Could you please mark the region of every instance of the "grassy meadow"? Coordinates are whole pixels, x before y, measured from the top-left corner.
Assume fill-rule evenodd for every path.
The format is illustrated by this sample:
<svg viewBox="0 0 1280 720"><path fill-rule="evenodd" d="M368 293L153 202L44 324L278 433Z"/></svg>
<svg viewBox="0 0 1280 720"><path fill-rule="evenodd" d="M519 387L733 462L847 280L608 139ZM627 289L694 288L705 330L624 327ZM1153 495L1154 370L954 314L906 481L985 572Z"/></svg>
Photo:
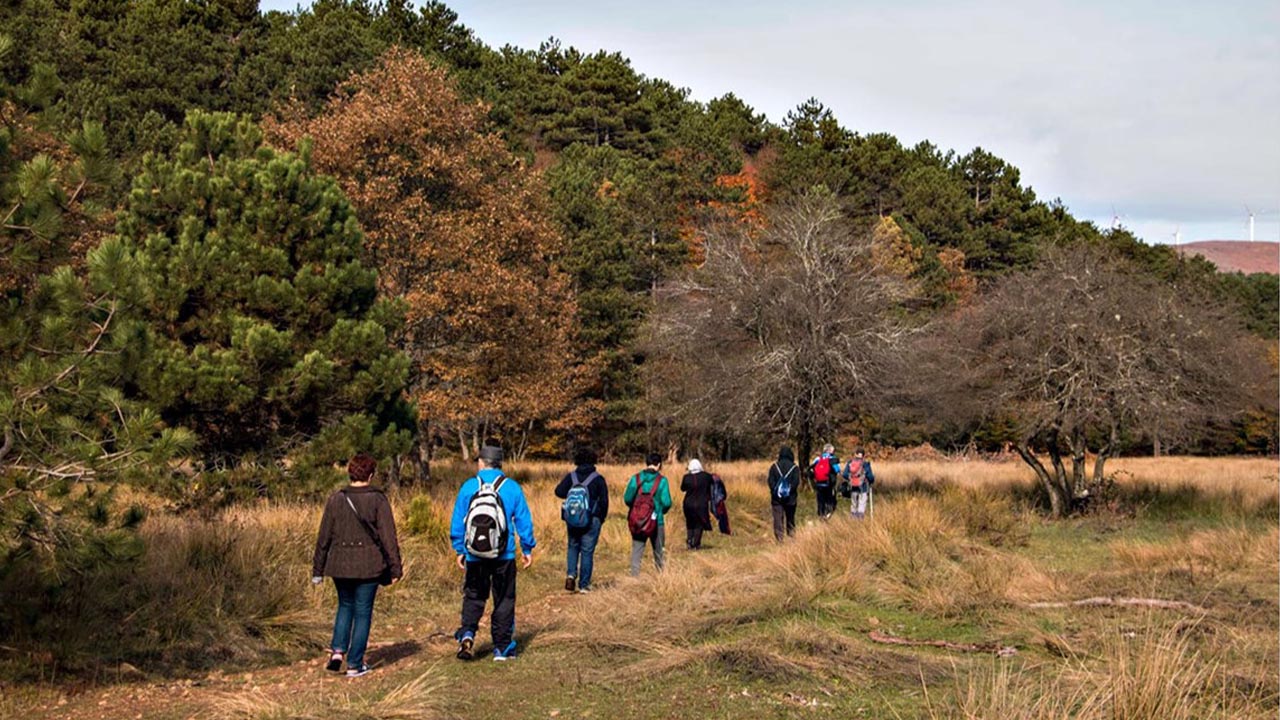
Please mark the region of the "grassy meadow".
<svg viewBox="0 0 1280 720"><path fill-rule="evenodd" d="M1028 470L1017 462L879 462L874 516L860 523L847 518L847 502L830 524L814 521L812 493L801 495L797 538L779 546L772 539L763 461L711 465L727 482L734 535L708 535L701 553L685 550L678 495L667 525L668 569L659 575L648 558L640 579L627 577L628 538L620 489L633 467L602 466L615 500L596 555L596 593L572 596L563 591L565 537L552 487L566 468L558 464L518 464L508 469L527 489L539 538L534 567L520 575L517 623L520 658L507 664L453 660L461 580L444 536L454 481L424 493L394 493L406 570L404 582L379 592L369 657L377 672L355 681L329 675L320 668L335 604L332 588L309 585L309 561L320 505L262 504L202 520L156 514L141 527L146 550L131 574L84 584L81 616L64 619L57 653L0 642L0 717L47 718L616 718L1156 718L1271 718L1279 711L1277 465L1274 459L1135 458L1111 461L1118 482L1094 513L1054 523L1038 513ZM488 628L482 624L479 649L488 653Z"/></svg>

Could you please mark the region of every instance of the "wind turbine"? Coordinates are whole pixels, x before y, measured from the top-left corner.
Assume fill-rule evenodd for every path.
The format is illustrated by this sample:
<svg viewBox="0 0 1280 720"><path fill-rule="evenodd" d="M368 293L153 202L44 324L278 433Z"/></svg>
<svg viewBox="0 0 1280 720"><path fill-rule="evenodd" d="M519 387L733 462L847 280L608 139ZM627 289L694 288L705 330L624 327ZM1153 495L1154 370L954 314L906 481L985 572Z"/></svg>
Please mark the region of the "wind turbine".
<svg viewBox="0 0 1280 720"><path fill-rule="evenodd" d="M1251 210L1247 204L1244 205L1248 218L1248 223L1249 241L1253 242L1255 238L1254 236L1255 222L1255 213Z"/></svg>
<svg viewBox="0 0 1280 720"><path fill-rule="evenodd" d="M1175 225L1175 229L1173 233L1174 245L1176 247L1180 246L1180 239L1181 235L1180 230L1180 224Z"/></svg>
<svg viewBox="0 0 1280 720"><path fill-rule="evenodd" d="M1111 230L1118 230L1121 226L1121 222L1126 216L1119 215L1114 205L1112 205L1112 210L1113 212L1111 226Z"/></svg>

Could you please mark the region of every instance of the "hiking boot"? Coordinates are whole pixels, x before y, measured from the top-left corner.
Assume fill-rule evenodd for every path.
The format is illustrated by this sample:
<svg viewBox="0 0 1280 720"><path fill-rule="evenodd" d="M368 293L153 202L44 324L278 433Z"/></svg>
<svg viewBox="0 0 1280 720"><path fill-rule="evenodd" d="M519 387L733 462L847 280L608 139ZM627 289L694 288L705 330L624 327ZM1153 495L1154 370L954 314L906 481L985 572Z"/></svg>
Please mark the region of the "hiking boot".
<svg viewBox="0 0 1280 720"><path fill-rule="evenodd" d="M343 659L343 653L341 652L334 651L325 666L326 671L337 672L341 670Z"/></svg>
<svg viewBox="0 0 1280 720"><path fill-rule="evenodd" d="M359 677L369 673L372 669L367 665L362 663L359 667L348 668L346 672L346 677L351 678Z"/></svg>
<svg viewBox="0 0 1280 720"><path fill-rule="evenodd" d="M564 585L566 591L571 593L575 591L575 587L576 581L575 577L571 576L567 576Z"/></svg>
<svg viewBox="0 0 1280 720"><path fill-rule="evenodd" d="M511 641L506 647L505 649L500 650L495 647L493 654L493 660L497 662L504 662L514 657L516 648L516 641Z"/></svg>
<svg viewBox="0 0 1280 720"><path fill-rule="evenodd" d="M474 638L471 633L466 633L460 638L456 657L461 660L470 660L473 658Z"/></svg>

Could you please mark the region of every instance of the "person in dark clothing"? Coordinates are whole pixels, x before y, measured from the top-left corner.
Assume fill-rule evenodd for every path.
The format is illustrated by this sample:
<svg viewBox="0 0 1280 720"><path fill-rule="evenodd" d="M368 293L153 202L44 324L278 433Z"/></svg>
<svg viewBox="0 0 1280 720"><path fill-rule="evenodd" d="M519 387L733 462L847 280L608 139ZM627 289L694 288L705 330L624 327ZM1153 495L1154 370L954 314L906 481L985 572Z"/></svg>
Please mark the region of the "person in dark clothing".
<svg viewBox="0 0 1280 720"><path fill-rule="evenodd" d="M777 461L770 466L767 481L770 492L773 527L776 540L780 543L784 540L784 536L794 536L795 526L795 517L798 491L801 485L801 472L795 461L793 452L788 446L781 446Z"/></svg>
<svg viewBox="0 0 1280 720"><path fill-rule="evenodd" d="M691 459L688 464L688 473L682 478L681 489L684 493L683 508L687 532L686 546L691 550L700 550L703 532L713 529L710 516L711 489L713 478L710 473L705 472L698 459Z"/></svg>
<svg viewBox="0 0 1280 720"><path fill-rule="evenodd" d="M828 520L837 509L836 489L837 481L841 471L839 459L832 444L826 444L821 455L813 459L810 464L810 475L815 492L817 503L817 514L821 519Z"/></svg>
<svg viewBox="0 0 1280 720"><path fill-rule="evenodd" d="M313 557L312 583L319 584L325 576L333 578L339 600L326 670L340 671L345 655L348 677L358 677L370 671L364 660L370 631L373 606L378 586L394 584L404 575L391 505L382 491L369 485L377 464L369 455L361 454L352 458L348 466L350 485L332 494L325 505Z"/></svg>
<svg viewBox="0 0 1280 720"><path fill-rule="evenodd" d="M571 490L580 486L586 489L589 518L585 527L577 528L570 524L570 518L566 516L567 544L567 571L565 583L565 591L586 593L591 591L594 552L600 535L602 525L608 514L609 506L608 490L605 478L596 471L597 456L591 447L583 447L576 451L574 457L575 469L565 475L555 489L555 496L568 501ZM562 515L569 511L567 502Z"/></svg>

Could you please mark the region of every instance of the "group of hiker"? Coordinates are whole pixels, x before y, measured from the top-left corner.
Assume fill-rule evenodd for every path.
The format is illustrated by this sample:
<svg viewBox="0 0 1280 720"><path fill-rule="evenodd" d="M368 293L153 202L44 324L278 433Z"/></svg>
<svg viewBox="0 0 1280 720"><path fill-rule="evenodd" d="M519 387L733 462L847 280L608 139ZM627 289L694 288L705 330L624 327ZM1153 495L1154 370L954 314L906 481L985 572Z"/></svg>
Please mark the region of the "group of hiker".
<svg viewBox="0 0 1280 720"><path fill-rule="evenodd" d="M516 654L515 615L517 556L522 569L530 567L537 542L529 506L522 485L502 472L503 450L495 444L485 444L477 455L477 471L459 487L450 522L450 540L458 568L464 572L460 626L454 634L459 660L474 659L478 626L491 596L494 604L489 618L494 661L504 661ZM372 457L360 453L348 463L349 484L331 495L324 508L313 558L312 582L319 585L325 576L332 578L339 599L326 669L356 678L370 672L365 657L377 588L397 583L404 575L391 506L385 495L371 484L377 466ZM567 536L565 591L591 593L595 550L609 512L609 485L596 466L597 456L590 447L581 447L573 455L574 468L555 487ZM665 566L666 516L673 506L669 481L662 473L662 455L650 452L641 471L628 478L623 497L631 539L630 575L639 576L646 545L652 548L653 562L660 572ZM808 478L816 492L818 517L829 519L836 509L836 494L850 498L852 517L863 518L870 507L873 472L861 449L843 467L830 444L808 466ZM699 460L691 459L681 480L687 549L701 550L704 532L714 530L730 534L726 487L717 475L707 472ZM794 534L797 497L802 485L801 471L790 448L783 445L767 476L776 541Z"/></svg>
<svg viewBox="0 0 1280 720"><path fill-rule="evenodd" d="M850 500L852 518L864 519L868 510L874 478L870 461L861 449L856 450L854 457L842 467L832 444L826 444L821 453L809 463L809 477L815 491L818 517L828 520L837 510L837 494ZM770 494L774 536L781 543L785 537L794 535L797 494L800 487L802 474L790 447L781 446L777 460L770 467L767 478Z"/></svg>

